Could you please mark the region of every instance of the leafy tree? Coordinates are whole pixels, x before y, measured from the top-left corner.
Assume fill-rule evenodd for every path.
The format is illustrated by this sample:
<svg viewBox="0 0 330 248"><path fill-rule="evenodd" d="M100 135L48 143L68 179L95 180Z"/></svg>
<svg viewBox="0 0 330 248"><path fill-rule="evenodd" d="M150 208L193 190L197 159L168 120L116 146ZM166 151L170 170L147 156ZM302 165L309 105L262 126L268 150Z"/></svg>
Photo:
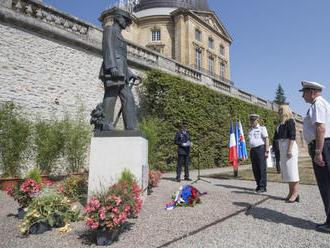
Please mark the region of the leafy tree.
<svg viewBox="0 0 330 248"><path fill-rule="evenodd" d="M277 90L276 89L276 94L274 102L280 105L281 104L289 104L286 101L286 99L283 88L282 88L281 84L279 84Z"/></svg>

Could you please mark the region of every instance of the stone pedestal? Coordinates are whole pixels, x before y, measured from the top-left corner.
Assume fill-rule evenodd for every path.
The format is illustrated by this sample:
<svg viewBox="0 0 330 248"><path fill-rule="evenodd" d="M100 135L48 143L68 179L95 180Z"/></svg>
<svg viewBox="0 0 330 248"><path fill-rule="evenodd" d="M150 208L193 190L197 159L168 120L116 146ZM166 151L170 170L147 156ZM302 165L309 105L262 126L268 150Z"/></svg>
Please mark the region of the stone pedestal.
<svg viewBox="0 0 330 248"><path fill-rule="evenodd" d="M142 132L138 131L113 131L109 132L102 132L96 135L99 137L92 137L91 143L88 188L88 199L97 194L105 191L112 185L116 183L121 176L122 171L126 168L135 176L138 181L140 187L144 190L146 190L148 183L148 143Z"/></svg>

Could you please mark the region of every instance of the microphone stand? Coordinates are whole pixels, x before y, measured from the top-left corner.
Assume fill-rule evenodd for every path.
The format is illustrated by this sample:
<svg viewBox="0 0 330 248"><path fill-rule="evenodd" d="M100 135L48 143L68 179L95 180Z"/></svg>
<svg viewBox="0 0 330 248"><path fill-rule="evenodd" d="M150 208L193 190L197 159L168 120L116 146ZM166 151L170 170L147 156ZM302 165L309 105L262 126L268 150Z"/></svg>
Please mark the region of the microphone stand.
<svg viewBox="0 0 330 248"><path fill-rule="evenodd" d="M197 179L192 182L191 184L192 184L196 183L200 180L204 182L211 183L210 181L205 180L201 178L200 173L200 153L198 149L198 169L197 167L198 172Z"/></svg>

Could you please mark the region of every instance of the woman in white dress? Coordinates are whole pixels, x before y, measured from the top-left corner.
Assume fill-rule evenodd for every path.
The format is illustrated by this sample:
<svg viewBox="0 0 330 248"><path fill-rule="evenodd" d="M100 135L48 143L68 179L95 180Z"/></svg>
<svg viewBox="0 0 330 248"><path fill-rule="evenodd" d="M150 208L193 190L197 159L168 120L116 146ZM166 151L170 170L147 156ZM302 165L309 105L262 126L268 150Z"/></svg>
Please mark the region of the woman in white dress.
<svg viewBox="0 0 330 248"><path fill-rule="evenodd" d="M278 113L280 117L281 121L280 125L277 127L275 135L279 142L280 158L280 163L282 178L284 182L288 182L289 186L289 192L286 201L290 203L299 202L298 186L299 184L298 158L298 149L296 141L296 133L295 122L293 118L293 115L288 105L282 104L279 108Z"/></svg>

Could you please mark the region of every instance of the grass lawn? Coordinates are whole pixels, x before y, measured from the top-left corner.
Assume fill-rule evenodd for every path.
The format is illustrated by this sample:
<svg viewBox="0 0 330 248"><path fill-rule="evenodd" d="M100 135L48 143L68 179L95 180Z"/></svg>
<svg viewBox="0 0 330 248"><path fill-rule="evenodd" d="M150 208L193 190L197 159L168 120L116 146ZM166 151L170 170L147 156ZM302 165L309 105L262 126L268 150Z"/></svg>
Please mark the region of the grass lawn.
<svg viewBox="0 0 330 248"><path fill-rule="evenodd" d="M316 184L316 182L313 169L311 160L304 160L306 161L299 162L299 171L300 183L303 184ZM254 180L252 169L247 169L243 170L238 170L238 177L234 177L232 172L221 173L217 174L207 175L206 177L221 179L229 179L250 180ZM276 182L282 182L282 178L280 173L279 175L276 170L275 166L272 168L267 168L267 181Z"/></svg>

